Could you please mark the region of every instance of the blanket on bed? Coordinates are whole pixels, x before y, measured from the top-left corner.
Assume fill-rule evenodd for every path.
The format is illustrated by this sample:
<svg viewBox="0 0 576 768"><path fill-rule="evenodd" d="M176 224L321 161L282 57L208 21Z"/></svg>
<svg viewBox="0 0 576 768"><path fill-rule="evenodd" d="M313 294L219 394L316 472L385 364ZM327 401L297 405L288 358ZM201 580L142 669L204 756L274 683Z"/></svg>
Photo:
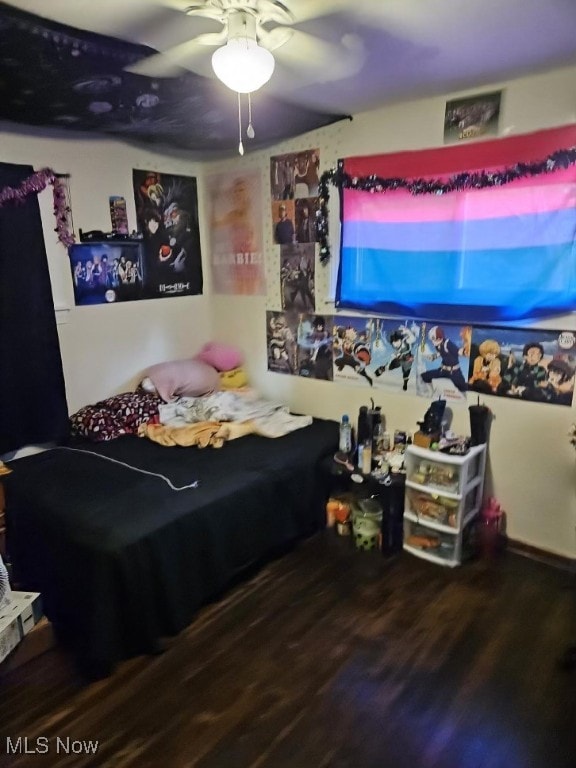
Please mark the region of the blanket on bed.
<svg viewBox="0 0 576 768"><path fill-rule="evenodd" d="M312 417L292 414L286 405L263 398L252 389L244 392L236 392L226 391L195 398L182 398L172 403L159 405L159 421L165 425L177 427L192 423L199 423L207 421L215 421L238 424L253 424L252 431L261 436L275 438L312 424Z"/></svg>
<svg viewBox="0 0 576 768"><path fill-rule="evenodd" d="M9 462L14 471L3 477L10 523L10 550L15 577L25 590L41 591L45 611L60 639L75 652L82 667L92 674L107 672L118 660L154 650L156 639L175 634L190 623L199 606L216 597L240 575L324 526L328 478L319 468L323 459L338 449L338 422L315 420L312 425L272 441L253 434L241 440L227 440L221 449L188 451L177 446L169 451L155 442L133 436L96 443L77 439L69 445Z"/></svg>
<svg viewBox="0 0 576 768"><path fill-rule="evenodd" d="M140 391L123 393L84 407L70 417L71 433L74 437L82 437L94 442L109 441L127 435L136 435L149 438L163 445L198 446L222 447L223 442L253 433L266 437L275 438L312 424L312 417L292 415L286 405L264 399L253 390L248 389L242 392L224 391L198 397L183 397L166 404L158 395Z"/></svg>
<svg viewBox="0 0 576 768"><path fill-rule="evenodd" d="M180 446L187 447L196 446L200 448L208 447L221 448L226 440L232 440L255 431L254 425L250 422L242 423L227 423L205 421L184 426L169 426L161 424L147 423L141 424L138 430L138 436L148 438L164 446Z"/></svg>

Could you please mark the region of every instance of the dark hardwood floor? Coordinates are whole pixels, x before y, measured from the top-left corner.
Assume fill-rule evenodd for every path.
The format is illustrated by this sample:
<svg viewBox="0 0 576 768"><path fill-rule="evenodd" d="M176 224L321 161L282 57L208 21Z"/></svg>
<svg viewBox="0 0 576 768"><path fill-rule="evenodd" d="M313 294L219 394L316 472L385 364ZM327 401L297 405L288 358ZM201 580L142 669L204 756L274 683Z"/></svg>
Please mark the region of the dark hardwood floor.
<svg viewBox="0 0 576 768"><path fill-rule="evenodd" d="M56 649L0 678L0 765L123 768L430 768L570 768L576 765L576 671L559 670L556 659L576 636L576 594L571 574L508 551L495 562L476 561L452 570L403 554L387 560L375 552L355 552L350 541L329 530L304 543L199 613L198 618L161 656L134 659L121 665L111 677L91 684L81 682L68 659ZM97 753L88 755L81 741L98 741Z"/></svg>

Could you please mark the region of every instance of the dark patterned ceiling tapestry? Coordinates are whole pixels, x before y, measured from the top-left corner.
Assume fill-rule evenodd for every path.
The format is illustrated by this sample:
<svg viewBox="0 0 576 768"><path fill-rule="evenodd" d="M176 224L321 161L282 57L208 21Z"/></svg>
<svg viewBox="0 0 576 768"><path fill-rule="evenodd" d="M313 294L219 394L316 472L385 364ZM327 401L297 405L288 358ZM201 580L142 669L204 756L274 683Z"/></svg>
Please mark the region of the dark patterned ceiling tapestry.
<svg viewBox="0 0 576 768"><path fill-rule="evenodd" d="M224 155L236 152L238 145L238 107L236 95L216 80L188 72L179 77L154 79L126 72L127 66L154 52L150 48L71 28L17 10L0 1L0 119L21 124L114 135L128 141L151 142L191 151L210 151ZM263 90L253 94L253 110L257 117L255 138L245 145L247 149L269 146L281 140L343 119L348 116L319 113L285 102L269 95Z"/></svg>

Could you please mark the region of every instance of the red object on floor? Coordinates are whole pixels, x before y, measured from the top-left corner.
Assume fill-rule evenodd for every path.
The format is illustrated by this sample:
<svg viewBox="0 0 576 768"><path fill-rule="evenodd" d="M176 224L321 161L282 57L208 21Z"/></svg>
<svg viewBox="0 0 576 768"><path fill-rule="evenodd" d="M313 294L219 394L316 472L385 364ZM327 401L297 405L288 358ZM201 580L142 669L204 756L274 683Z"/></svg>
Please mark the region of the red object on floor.
<svg viewBox="0 0 576 768"><path fill-rule="evenodd" d="M490 559L497 555L503 544L503 520L504 514L500 505L495 498L490 497L480 512L479 540L480 548L480 553L483 558Z"/></svg>

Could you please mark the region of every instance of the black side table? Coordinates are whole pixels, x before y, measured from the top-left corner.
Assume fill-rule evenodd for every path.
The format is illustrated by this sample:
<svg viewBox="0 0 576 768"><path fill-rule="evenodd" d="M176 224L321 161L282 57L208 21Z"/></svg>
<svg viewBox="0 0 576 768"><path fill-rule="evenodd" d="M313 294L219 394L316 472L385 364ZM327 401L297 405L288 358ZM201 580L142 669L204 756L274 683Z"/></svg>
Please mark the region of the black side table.
<svg viewBox="0 0 576 768"><path fill-rule="evenodd" d="M391 556L401 551L403 544L403 525L405 478L404 473L391 473L385 483L381 482L369 475L363 476L363 482L357 483L352 480L352 472L343 465L328 457L321 462L320 467L327 480L330 495L337 495L341 493L352 494L356 499L375 498L380 502L383 511L382 526L382 555Z"/></svg>

